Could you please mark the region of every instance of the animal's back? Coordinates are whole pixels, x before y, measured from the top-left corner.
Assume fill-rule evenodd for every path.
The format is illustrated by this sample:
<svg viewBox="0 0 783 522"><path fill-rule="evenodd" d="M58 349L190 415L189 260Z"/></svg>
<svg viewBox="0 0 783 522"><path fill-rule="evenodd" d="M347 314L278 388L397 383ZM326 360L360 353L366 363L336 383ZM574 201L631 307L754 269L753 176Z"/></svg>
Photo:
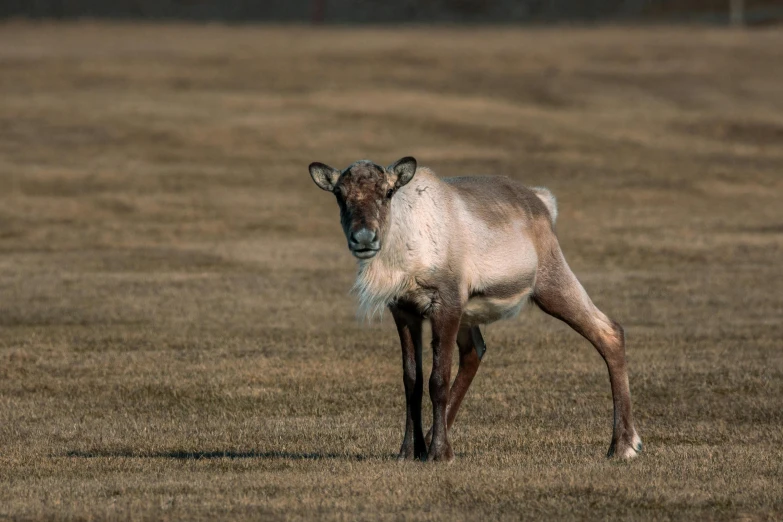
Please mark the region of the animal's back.
<svg viewBox="0 0 783 522"><path fill-rule="evenodd" d="M548 189L539 187L529 188L505 176L468 176L445 178L441 179L452 188L456 197L464 203L468 211L477 218L485 221L488 225L503 224L509 221L523 217L532 221L545 217L550 223L554 224L557 214L557 208L555 198Z"/></svg>

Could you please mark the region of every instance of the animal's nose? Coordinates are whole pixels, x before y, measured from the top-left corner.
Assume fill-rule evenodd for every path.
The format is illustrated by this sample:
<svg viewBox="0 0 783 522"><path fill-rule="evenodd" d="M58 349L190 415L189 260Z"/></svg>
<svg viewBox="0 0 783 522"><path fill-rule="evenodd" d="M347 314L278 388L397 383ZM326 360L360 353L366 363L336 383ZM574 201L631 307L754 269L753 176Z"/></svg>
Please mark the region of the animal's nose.
<svg viewBox="0 0 783 522"><path fill-rule="evenodd" d="M365 228L360 229L360 230L352 232L351 237L351 241L354 247L373 247L376 241L377 235L376 231Z"/></svg>

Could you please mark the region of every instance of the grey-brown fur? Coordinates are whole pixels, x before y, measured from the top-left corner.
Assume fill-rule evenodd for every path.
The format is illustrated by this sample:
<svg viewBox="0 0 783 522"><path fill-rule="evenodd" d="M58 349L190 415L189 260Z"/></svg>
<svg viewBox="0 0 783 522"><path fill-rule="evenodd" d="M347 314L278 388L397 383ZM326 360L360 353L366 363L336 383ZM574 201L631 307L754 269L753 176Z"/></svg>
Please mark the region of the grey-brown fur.
<svg viewBox="0 0 783 522"><path fill-rule="evenodd" d="M399 456L403 459L453 460L453 453L447 434L480 363L477 342L482 342L477 326L513 316L531 298L543 311L566 322L594 345L608 366L614 406L614 427L608 456L635 457L642 446L633 424L622 328L596 308L566 263L554 231L557 208L554 198L547 189L525 187L505 177L439 178L407 156L385 169L370 161L357 162L341 172L318 162L310 165L311 176L322 189L334 192L341 209L341 220L350 249L360 261L356 288L363 312L371 315L378 307L389 306L401 340L406 401L406 432ZM433 426L426 440L422 433L421 408L423 389L422 360L422 327L424 319L430 320L432 332L433 367L428 384L433 405ZM449 389L453 346L459 347L459 372Z"/></svg>

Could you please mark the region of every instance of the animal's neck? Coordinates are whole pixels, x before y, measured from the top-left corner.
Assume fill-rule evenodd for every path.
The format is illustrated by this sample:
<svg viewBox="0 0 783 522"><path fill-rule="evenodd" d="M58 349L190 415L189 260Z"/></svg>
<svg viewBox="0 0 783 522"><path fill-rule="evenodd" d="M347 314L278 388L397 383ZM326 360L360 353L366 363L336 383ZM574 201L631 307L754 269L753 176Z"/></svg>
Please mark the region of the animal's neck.
<svg viewBox="0 0 783 522"><path fill-rule="evenodd" d="M444 223L443 201L438 196L439 180L426 170L419 171L412 181L398 192L392 201L389 226L385 234L382 249L375 257L359 263L359 271L354 289L359 299L359 315L368 318L382 314L385 307L396 300L415 285L415 277L418 271L436 263L443 250L445 238L443 233Z"/></svg>

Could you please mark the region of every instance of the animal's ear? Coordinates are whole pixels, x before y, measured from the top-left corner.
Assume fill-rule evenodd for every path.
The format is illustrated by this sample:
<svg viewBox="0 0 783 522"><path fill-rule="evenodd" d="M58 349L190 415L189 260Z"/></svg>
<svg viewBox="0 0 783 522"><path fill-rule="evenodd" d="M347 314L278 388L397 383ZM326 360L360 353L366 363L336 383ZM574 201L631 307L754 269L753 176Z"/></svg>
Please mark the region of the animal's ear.
<svg viewBox="0 0 783 522"><path fill-rule="evenodd" d="M309 172L314 182L322 189L326 191L333 191L341 173L340 171L322 163L318 162L314 162L309 165Z"/></svg>
<svg viewBox="0 0 783 522"><path fill-rule="evenodd" d="M409 182L414 176L417 166L417 162L415 158L408 156L397 161L388 167L387 166L387 171L397 176L395 187L398 188L403 186Z"/></svg>

